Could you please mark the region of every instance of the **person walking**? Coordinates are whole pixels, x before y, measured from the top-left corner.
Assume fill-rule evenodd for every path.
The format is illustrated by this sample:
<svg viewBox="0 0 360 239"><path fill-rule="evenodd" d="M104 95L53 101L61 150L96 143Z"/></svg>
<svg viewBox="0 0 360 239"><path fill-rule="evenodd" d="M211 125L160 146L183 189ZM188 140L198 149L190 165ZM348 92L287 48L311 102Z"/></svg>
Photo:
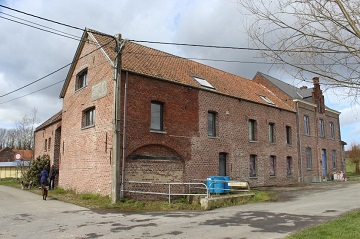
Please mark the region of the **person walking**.
<svg viewBox="0 0 360 239"><path fill-rule="evenodd" d="M40 182L42 187L45 186L46 186L48 177L49 175L48 176L48 172L45 168L41 171L40 176Z"/></svg>
<svg viewBox="0 0 360 239"><path fill-rule="evenodd" d="M50 170L49 179L50 179L49 190L50 190L54 189L55 179L57 172L56 167L55 169L54 165L52 165Z"/></svg>

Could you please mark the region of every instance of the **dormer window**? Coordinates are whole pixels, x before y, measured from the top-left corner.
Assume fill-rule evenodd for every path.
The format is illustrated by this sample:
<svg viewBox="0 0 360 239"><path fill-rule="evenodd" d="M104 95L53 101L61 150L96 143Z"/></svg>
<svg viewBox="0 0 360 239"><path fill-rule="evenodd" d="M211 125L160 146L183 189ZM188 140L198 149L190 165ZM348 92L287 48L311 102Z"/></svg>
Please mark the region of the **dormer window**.
<svg viewBox="0 0 360 239"><path fill-rule="evenodd" d="M275 105L272 101L265 96L261 95L259 95L261 99L263 99L266 103L271 105Z"/></svg>
<svg viewBox="0 0 360 239"><path fill-rule="evenodd" d="M206 88L215 90L215 88L207 81L203 79L197 77L193 77L201 86Z"/></svg>
<svg viewBox="0 0 360 239"><path fill-rule="evenodd" d="M85 69L83 70L77 74L76 81L76 85L75 90L77 90L85 87L86 85L87 87L87 69Z"/></svg>

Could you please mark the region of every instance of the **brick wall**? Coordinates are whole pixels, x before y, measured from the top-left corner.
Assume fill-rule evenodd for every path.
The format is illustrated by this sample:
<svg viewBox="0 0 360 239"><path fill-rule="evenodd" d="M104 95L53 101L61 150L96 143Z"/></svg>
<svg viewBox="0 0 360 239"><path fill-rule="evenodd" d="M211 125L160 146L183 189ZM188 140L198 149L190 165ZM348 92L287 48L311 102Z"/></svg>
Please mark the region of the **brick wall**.
<svg viewBox="0 0 360 239"><path fill-rule="evenodd" d="M210 176L219 174L219 153L226 153L227 157L226 174L234 179L249 181L251 186L268 185L281 185L295 183L297 180L297 175L298 167L297 162L296 127L296 117L295 113L281 110L266 105L262 105L227 97L209 92L202 91L199 95L199 122L200 137L193 139L192 160L186 165L187 179L203 179ZM216 112L217 127L217 133L216 137L209 137L207 133L207 117L208 111ZM254 119L257 123L257 140L254 142L249 142L248 119ZM257 155L257 177L249 178L250 174L249 163L251 154ZM276 156L275 176L269 177L269 157L272 155ZM275 123L275 143L269 143L269 123ZM292 144L288 145L286 142L286 126L290 126L292 130ZM286 157L290 157L293 159L291 175L287 175Z"/></svg>
<svg viewBox="0 0 360 239"><path fill-rule="evenodd" d="M59 158L58 157L59 148L55 148L56 136L55 138L56 134L55 132L60 126L61 128L61 123L59 122L55 122L55 123L50 125L43 129L36 131L34 134L35 141L34 146L34 157L35 159L40 156L45 155L43 154L49 155L51 166L54 162L55 158ZM46 147L45 144L45 140L46 142ZM49 143L50 140L50 145Z"/></svg>
<svg viewBox="0 0 360 239"><path fill-rule="evenodd" d="M198 90L192 89L186 86L172 84L161 80L149 78L134 74L128 74L127 100L128 100L126 143L126 181L145 181L160 182L164 183L169 182L183 182L185 173L184 168L185 163L191 159L191 139L199 134L198 129ZM163 131L155 131L150 129L151 109L151 101L159 102L163 104ZM167 186L161 185L127 184L124 185L126 190L136 190L141 189L145 191L158 191L167 192ZM123 85L126 81L126 74L125 73L123 79Z"/></svg>
<svg viewBox="0 0 360 239"><path fill-rule="evenodd" d="M80 193L90 192L105 195L110 195L111 189L111 162L113 107L113 70L108 60L104 57L102 52L98 50L88 56L78 60L64 98L62 118L62 138L60 144L60 165L59 186L66 189L72 189ZM83 115L83 111L91 107L95 107L95 126L84 128L82 125ZM106 96L92 101L92 87L102 82L105 82L107 91ZM88 69L87 78L88 85L86 87L76 90L76 75L86 68ZM97 48L97 46L92 44L85 44L80 56L81 57Z"/></svg>
<svg viewBox="0 0 360 239"><path fill-rule="evenodd" d="M323 169L321 151L325 148L327 155L327 174L333 173L334 171L343 170L342 165L342 154L341 139L339 133L339 115L329 110L327 110L322 114L317 111L316 105L299 102L299 128L301 144L301 153L300 164L302 161L302 171L305 182L317 182L326 179L330 180L329 175L323 178L322 167ZM307 147L311 148L312 154L312 168L306 168L306 149ZM305 133L304 115L309 116L310 122L310 135L306 135ZM324 123L325 137L320 137L319 123L319 119L323 119ZM330 122L334 123L334 129L335 137L333 140L330 136ZM332 153L333 149L336 153L336 168L333 167L332 162ZM299 176L301 176L301 172L299 172Z"/></svg>

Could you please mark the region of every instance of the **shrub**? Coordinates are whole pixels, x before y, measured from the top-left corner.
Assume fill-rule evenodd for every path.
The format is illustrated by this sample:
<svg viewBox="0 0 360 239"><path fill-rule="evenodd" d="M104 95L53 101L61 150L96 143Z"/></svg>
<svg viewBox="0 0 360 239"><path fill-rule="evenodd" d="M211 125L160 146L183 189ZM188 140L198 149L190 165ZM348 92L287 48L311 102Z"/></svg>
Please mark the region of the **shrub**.
<svg viewBox="0 0 360 239"><path fill-rule="evenodd" d="M45 154L41 156L38 156L35 160L31 161L30 167L29 168L26 172L24 176L24 180L27 182L33 181L33 185L39 185L40 183L40 174L41 172L44 168L49 171L50 167L50 159L49 155Z"/></svg>

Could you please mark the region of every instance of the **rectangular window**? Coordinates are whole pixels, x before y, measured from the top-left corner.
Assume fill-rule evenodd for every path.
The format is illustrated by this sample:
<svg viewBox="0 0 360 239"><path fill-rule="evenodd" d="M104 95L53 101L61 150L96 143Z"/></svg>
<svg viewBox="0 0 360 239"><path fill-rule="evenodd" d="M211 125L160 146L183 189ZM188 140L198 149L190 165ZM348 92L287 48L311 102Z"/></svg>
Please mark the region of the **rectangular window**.
<svg viewBox="0 0 360 239"><path fill-rule="evenodd" d="M330 122L330 135L331 139L335 139L335 134L334 123L332 122Z"/></svg>
<svg viewBox="0 0 360 239"><path fill-rule="evenodd" d="M286 160L287 160L287 175L292 175L292 157L288 156Z"/></svg>
<svg viewBox="0 0 360 239"><path fill-rule="evenodd" d="M273 123L269 123L269 142L271 143L275 143L275 124Z"/></svg>
<svg viewBox="0 0 360 239"><path fill-rule="evenodd" d="M76 85L75 90L77 90L86 86L87 86L87 69L86 69L82 71L78 74L77 73L76 81Z"/></svg>
<svg viewBox="0 0 360 239"><path fill-rule="evenodd" d="M216 113L214 112L208 112L208 136L215 137L216 135Z"/></svg>
<svg viewBox="0 0 360 239"><path fill-rule="evenodd" d="M45 139L44 147L44 151L47 151L47 139Z"/></svg>
<svg viewBox="0 0 360 239"><path fill-rule="evenodd" d="M49 138L48 141L48 150L50 150L51 144L51 138Z"/></svg>
<svg viewBox="0 0 360 239"><path fill-rule="evenodd" d="M319 129L320 137L325 137L324 123L323 119L319 119Z"/></svg>
<svg viewBox="0 0 360 239"><path fill-rule="evenodd" d="M83 129L85 127L94 126L95 124L95 108L90 108L92 109L88 109L84 111L83 112L83 121L82 125Z"/></svg>
<svg viewBox="0 0 360 239"><path fill-rule="evenodd" d="M256 120L250 119L249 122L249 140L252 141L256 141Z"/></svg>
<svg viewBox="0 0 360 239"><path fill-rule="evenodd" d="M250 175L248 176L252 177L256 177L257 175L256 170L257 172L257 164L256 166L257 156L255 155L250 155Z"/></svg>
<svg viewBox="0 0 360 239"><path fill-rule="evenodd" d="M276 157L274 156L270 156L269 160L269 164L270 176L275 176L275 171L276 161Z"/></svg>
<svg viewBox="0 0 360 239"><path fill-rule="evenodd" d="M337 168L336 157L336 151L334 150L332 150L332 163L333 169L336 169Z"/></svg>
<svg viewBox="0 0 360 239"><path fill-rule="evenodd" d="M291 127L290 126L286 126L286 142L287 144L291 144L292 140L291 139Z"/></svg>
<svg viewBox="0 0 360 239"><path fill-rule="evenodd" d="M312 167L312 151L310 147L307 147L306 150L306 165L307 169L311 169Z"/></svg>
<svg viewBox="0 0 360 239"><path fill-rule="evenodd" d="M306 135L310 135L310 127L309 116L305 115L304 118L304 125L305 133Z"/></svg>
<svg viewBox="0 0 360 239"><path fill-rule="evenodd" d="M159 131L163 131L163 104L158 102L151 102L151 130Z"/></svg>

